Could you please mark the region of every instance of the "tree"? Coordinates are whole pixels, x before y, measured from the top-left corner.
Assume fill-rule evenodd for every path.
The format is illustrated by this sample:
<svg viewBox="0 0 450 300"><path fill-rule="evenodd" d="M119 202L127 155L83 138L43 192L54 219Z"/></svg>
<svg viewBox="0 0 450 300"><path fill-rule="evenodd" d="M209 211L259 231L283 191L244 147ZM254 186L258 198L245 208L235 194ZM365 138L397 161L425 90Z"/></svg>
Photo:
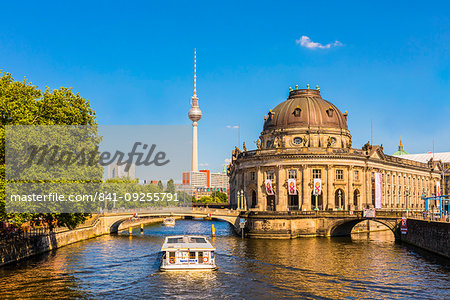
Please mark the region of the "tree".
<svg viewBox="0 0 450 300"><path fill-rule="evenodd" d="M160 191L164 191L164 187L161 180L159 180L157 185L160 190Z"/></svg>
<svg viewBox="0 0 450 300"><path fill-rule="evenodd" d="M174 194L175 192L175 187L173 179L169 179L171 180L168 180L166 188L166 192L169 193L170 193Z"/></svg>
<svg viewBox="0 0 450 300"><path fill-rule="evenodd" d="M214 199L214 202L221 203L227 203L228 201L228 199L227 194L226 194L222 192L212 192L210 197Z"/></svg>
<svg viewBox="0 0 450 300"><path fill-rule="evenodd" d="M6 213L5 208L5 125L92 125L96 126L95 113L91 107L88 100L83 98L78 94L74 94L71 88L62 87L51 91L48 87L44 92L25 80L20 82L14 80L10 73L2 73L2 77L0 77L0 112L1 116L0 139L0 220L9 222L19 225L27 221L44 220L49 224L55 223L73 228L77 225L85 221L88 214L81 213L67 214L58 213L44 214Z"/></svg>

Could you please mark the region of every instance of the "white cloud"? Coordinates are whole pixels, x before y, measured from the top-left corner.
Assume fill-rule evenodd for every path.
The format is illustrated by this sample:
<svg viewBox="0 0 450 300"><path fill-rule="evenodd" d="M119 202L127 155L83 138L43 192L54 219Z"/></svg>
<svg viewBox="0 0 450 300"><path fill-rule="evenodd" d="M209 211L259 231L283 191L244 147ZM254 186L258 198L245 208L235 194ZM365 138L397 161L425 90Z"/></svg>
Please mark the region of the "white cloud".
<svg viewBox="0 0 450 300"><path fill-rule="evenodd" d="M323 45L320 43L314 42L307 36L302 36L300 39L296 40L296 44L298 44L303 47L305 47L311 49L328 49L332 47L338 47L344 45L339 41L335 41L334 43L330 43L325 45Z"/></svg>
<svg viewBox="0 0 450 300"><path fill-rule="evenodd" d="M239 128L239 126L235 125L236 126L228 125L225 127L235 129Z"/></svg>
<svg viewBox="0 0 450 300"><path fill-rule="evenodd" d="M209 164L207 163L199 163L199 166L205 167L203 166L209 166Z"/></svg>
<svg viewBox="0 0 450 300"><path fill-rule="evenodd" d="M231 159L227 158L223 161L228 164L229 163L231 163Z"/></svg>

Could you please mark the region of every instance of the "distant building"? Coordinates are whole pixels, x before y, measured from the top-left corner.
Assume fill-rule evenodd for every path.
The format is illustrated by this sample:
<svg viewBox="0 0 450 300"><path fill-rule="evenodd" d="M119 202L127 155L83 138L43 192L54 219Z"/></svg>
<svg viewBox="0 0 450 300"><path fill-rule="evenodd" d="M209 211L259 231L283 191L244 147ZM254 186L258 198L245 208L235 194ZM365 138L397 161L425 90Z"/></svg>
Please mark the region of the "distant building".
<svg viewBox="0 0 450 300"><path fill-rule="evenodd" d="M150 185L150 184L154 185L158 185L158 181L156 180L148 180L144 179L143 182L144 185Z"/></svg>
<svg viewBox="0 0 450 300"><path fill-rule="evenodd" d="M215 192L221 192L229 194L229 180L227 174L219 173L211 173L210 170L201 170L197 172L192 171L188 172L183 172L182 176L183 180L181 185L176 186L177 191L184 191L198 199L204 196L209 196Z"/></svg>
<svg viewBox="0 0 450 300"><path fill-rule="evenodd" d="M135 165L133 164L132 163L128 171L125 171L126 165L127 164L119 165L115 163L108 166L108 177L109 179L118 178L122 178L127 177L131 179L135 179Z"/></svg>
<svg viewBox="0 0 450 300"><path fill-rule="evenodd" d="M427 163L431 160L432 161L441 161L443 165L444 170L443 171L443 183L441 187L441 195L450 195L450 152L432 153L432 152L416 154L409 154L409 153L398 155L396 154L398 151L394 154L394 156L423 163Z"/></svg>
<svg viewBox="0 0 450 300"><path fill-rule="evenodd" d="M185 185L189 185L195 187L203 187L207 186L208 181L207 176L208 178L208 174L204 172L192 171L188 172L183 172L183 177L182 184Z"/></svg>

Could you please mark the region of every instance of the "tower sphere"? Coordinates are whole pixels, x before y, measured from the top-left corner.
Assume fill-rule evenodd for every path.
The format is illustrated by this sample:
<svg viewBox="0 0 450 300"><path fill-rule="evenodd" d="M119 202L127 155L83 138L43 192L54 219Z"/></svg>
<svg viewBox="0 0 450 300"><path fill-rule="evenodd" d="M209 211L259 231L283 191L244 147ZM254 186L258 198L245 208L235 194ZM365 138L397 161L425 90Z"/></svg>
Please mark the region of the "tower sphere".
<svg viewBox="0 0 450 300"><path fill-rule="evenodd" d="M201 110L197 107L193 107L189 110L188 115L189 119L194 122L196 122L200 120L202 116L202 114Z"/></svg>

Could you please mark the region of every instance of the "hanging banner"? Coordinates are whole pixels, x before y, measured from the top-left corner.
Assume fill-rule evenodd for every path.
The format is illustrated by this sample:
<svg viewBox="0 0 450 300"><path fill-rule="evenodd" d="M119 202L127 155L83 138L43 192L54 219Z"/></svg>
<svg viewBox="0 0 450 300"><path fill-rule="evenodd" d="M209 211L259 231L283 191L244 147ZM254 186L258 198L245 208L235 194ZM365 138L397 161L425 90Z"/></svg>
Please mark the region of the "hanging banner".
<svg viewBox="0 0 450 300"><path fill-rule="evenodd" d="M322 186L321 179L316 179L318 178L314 179L314 189L313 191L314 195L320 195L322 191Z"/></svg>
<svg viewBox="0 0 450 300"><path fill-rule="evenodd" d="M440 181L437 181L436 184L436 196L439 197L441 196L440 185ZM440 201L438 197L436 200L436 205L440 210Z"/></svg>
<svg viewBox="0 0 450 300"><path fill-rule="evenodd" d="M272 185L272 181L270 179L266 179L265 182L266 191L267 195L274 195L274 193Z"/></svg>
<svg viewBox="0 0 450 300"><path fill-rule="evenodd" d="M297 195L296 180L297 179L288 179L288 194L291 195Z"/></svg>
<svg viewBox="0 0 450 300"><path fill-rule="evenodd" d="M377 208L378 209L382 207L381 200L381 174L379 173L375 173L375 208Z"/></svg>

